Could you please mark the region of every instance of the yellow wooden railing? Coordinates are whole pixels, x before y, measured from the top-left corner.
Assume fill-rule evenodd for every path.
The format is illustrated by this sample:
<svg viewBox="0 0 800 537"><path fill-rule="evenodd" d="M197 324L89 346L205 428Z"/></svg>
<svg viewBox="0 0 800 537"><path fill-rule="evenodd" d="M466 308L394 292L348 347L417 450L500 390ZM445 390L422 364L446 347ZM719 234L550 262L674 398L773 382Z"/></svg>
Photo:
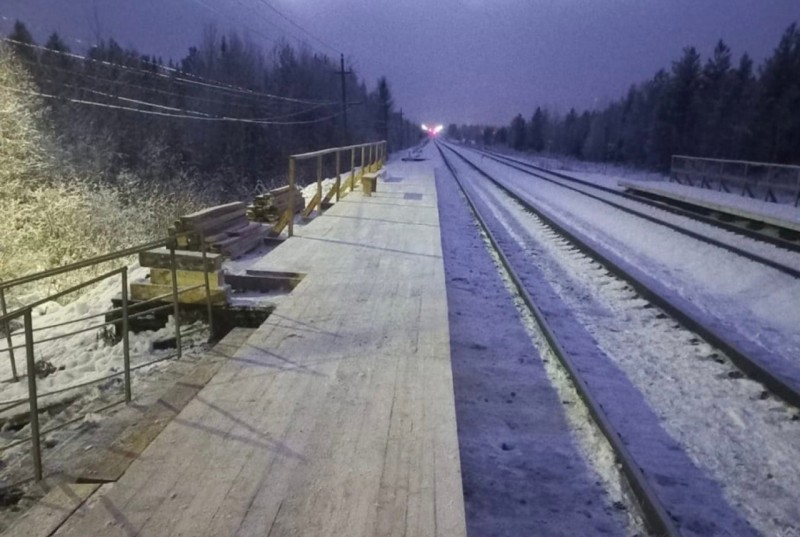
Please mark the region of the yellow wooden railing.
<svg viewBox="0 0 800 537"><path fill-rule="evenodd" d="M303 216L308 216L316 207L321 211L323 206L335 196L337 201L349 192L353 191L358 183L366 173L373 173L381 169L387 156L387 141L379 141L368 143L342 147L332 148L301 154L291 155L289 159L288 178L290 189L289 205L273 229L273 233L278 234L288 225L288 235L293 236L294 211L295 205L297 166L298 162L316 159L317 164L316 169L317 192L303 212ZM330 155L335 155L336 180L335 184L323 198L322 191L323 159ZM341 182L342 172L342 154L346 154L350 152L350 168L349 175L345 181ZM357 152L361 152L359 166L356 166Z"/></svg>

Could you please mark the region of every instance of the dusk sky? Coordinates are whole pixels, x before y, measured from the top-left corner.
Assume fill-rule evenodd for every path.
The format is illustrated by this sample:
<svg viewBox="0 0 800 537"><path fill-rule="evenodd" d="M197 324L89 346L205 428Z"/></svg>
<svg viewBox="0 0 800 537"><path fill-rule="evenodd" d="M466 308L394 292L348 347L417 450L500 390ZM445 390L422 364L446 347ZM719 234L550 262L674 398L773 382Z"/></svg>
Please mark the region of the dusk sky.
<svg viewBox="0 0 800 537"><path fill-rule="evenodd" d="M705 58L720 37L732 47L736 60L745 50L759 62L774 49L782 32L793 22L800 20L800 0L279 0L268 2L336 50L344 52L349 62L372 85L381 74L388 77L398 106L417 121L506 124L519 112L529 117L538 104L562 111L573 106L583 110L621 96L631 84L647 79L660 68L668 68L686 46L694 44ZM264 0L0 0L0 30L6 35L16 17L26 22L38 40L57 29L73 49L80 52L92 38L92 5L97 7L100 32L142 52L180 59L191 44L198 44L204 24L215 23L223 30L235 29L267 47L274 45L262 36L278 39L287 34L305 38L314 48L337 57L337 53L306 35L271 11Z"/></svg>

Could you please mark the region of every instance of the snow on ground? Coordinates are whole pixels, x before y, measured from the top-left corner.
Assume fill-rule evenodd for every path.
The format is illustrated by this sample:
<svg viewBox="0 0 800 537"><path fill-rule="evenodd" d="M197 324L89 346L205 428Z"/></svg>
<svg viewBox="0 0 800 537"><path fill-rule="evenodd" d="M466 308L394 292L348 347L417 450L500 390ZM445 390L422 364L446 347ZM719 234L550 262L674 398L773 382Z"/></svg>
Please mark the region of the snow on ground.
<svg viewBox="0 0 800 537"><path fill-rule="evenodd" d="M697 466L708 472L724 485L730 503L748 514L747 519L767 535L783 531L800 521L796 492L800 487L800 468L792 463L800 457L800 424L792 407L763 395L763 386L748 379L730 376L736 369L711 347L654 310L621 282L565 243L534 216L519 208L509 211L517 227L534 239L539 249L538 262L546 278L605 352L645 396L672 437L678 440ZM508 200L496 190L487 193L496 203L508 205ZM522 237L517 236L520 248L531 248Z"/></svg>
<svg viewBox="0 0 800 537"><path fill-rule="evenodd" d="M550 260L551 254L532 237L530 230L514 217L530 218L521 208L510 206L507 201L499 203L484 179L462 165L459 169L465 174L480 196L476 202L490 221L512 262L520 269L528 290L542 309L585 378L639 464L650 477L659 495L668 501L668 506L686 535L752 535L757 534L709 469L697 463L664 424L663 409L656 406L632 380L618 361L602 350L590 327L597 326L603 327L610 316L597 303L593 296L563 274L564 269L554 273L547 270L560 265ZM620 317L612 328L622 335L609 344L616 349L619 345L634 358L640 356L642 344L659 335L659 329L639 331L627 314L635 308L640 308L657 320L659 312L629 299L627 303L616 303ZM574 303L585 302L584 309L595 324L584 326L582 317L561 299L558 290L572 297ZM723 439L708 433L700 444L714 450ZM682 404L692 404L693 400L685 397L671 402L678 407ZM652 345L651 355L660 359L661 345ZM665 378L664 383L680 383L680 377ZM766 522L783 528L785 520ZM675 348L675 340L663 345L667 348ZM599 272L595 263L589 263L589 269ZM672 334L673 323L668 323L666 331ZM618 291L624 290L624 283L617 282ZM704 407L698 405L697 409L701 414ZM641 362L634 367L644 367Z"/></svg>
<svg viewBox="0 0 800 537"><path fill-rule="evenodd" d="M90 329L105 321L103 313L111 309L111 299L120 294L120 277L116 276L102 281L75 300L63 306L56 302L48 302L36 308L33 315L34 341L43 341L34 345L35 360L49 362L56 370L46 377L36 380L40 407L73 400L87 393L99 393L91 386L78 387L84 383L123 371L122 343L113 343L113 326ZM6 338L0 339L0 415L5 424L0 437L8 443L30 432L12 430L8 418L27 411L28 383L23 330L18 328L11 336L15 350L16 366L20 381L14 383ZM174 354L174 349L153 351L153 342L174 336L174 325L171 317L168 325L160 330L129 334L131 366L137 366ZM207 332L202 331L184 338L184 348L202 347L208 336ZM144 277L148 270L134 265L129 270L130 280ZM155 364L133 372L134 378L148 376L151 370L164 366ZM90 315L98 316L52 328L45 328ZM50 341L45 340L87 328L79 334L70 335ZM42 428L46 428L49 416L43 416ZM200 326L182 327L183 332ZM68 390L51 396L47 393Z"/></svg>
<svg viewBox="0 0 800 537"><path fill-rule="evenodd" d="M774 245L766 242L758 241L744 235L728 231L717 226L699 221L658 208L652 206L639 201L624 198L554 176L549 174L548 178L572 189L577 189L587 193L594 197L598 197L646 216L655 217L659 220L715 240L781 264L800 267L800 254ZM606 176L606 181L594 181L595 184L616 188L615 178ZM531 177L532 181L537 181L535 177Z"/></svg>
<svg viewBox="0 0 800 537"><path fill-rule="evenodd" d="M473 157L477 164L546 209L613 257L635 267L656 284L663 287L707 318L716 319L719 325L741 341L747 341L769 351L763 354L775 357L768 365L800 381L800 307L800 280L722 249L685 236L677 232L615 209L595 200L535 178L488 159L481 161Z"/></svg>
<svg viewBox="0 0 800 537"><path fill-rule="evenodd" d="M732 209L740 211L744 215L750 214L754 217L777 222L784 221L800 226L800 208L787 203L774 203L730 193L670 182L668 176L660 173L609 164L578 161L568 159L562 160L555 158L512 153L509 157L527 162L548 170L559 172L605 187L620 190L626 189L625 183L637 184L649 190L659 191L676 196L680 199L684 198L688 201L695 200L722 209Z"/></svg>
<svg viewBox="0 0 800 537"><path fill-rule="evenodd" d="M800 231L800 207L782 203L774 203L742 196L736 194L679 184L674 182L661 181L663 182L648 182L640 185L648 190L665 194L682 200L691 201L695 200L708 207L735 211L739 214L779 225L784 222L793 224L792 228ZM636 181L626 181L628 183L638 186ZM626 182L620 182L620 186L625 187Z"/></svg>
<svg viewBox="0 0 800 537"><path fill-rule="evenodd" d="M542 359L526 333L511 295L498 274L498 270L448 172L442 168L436 174L448 299L453 374L468 532L477 535L632 535L642 529L640 525L629 525L619 484L608 484L618 475L611 455L607 453L599 475L595 460L585 460L605 452L598 448L584 419L577 423L565 415L581 405L574 394L564 394L552 388ZM591 452L587 454L586 444L592 444Z"/></svg>

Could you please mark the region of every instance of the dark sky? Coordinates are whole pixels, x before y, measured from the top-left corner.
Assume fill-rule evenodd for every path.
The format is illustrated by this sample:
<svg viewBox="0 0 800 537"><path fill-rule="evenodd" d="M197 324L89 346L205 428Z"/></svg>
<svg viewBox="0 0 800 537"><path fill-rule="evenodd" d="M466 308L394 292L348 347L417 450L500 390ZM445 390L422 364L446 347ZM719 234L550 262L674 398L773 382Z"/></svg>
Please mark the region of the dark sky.
<svg viewBox="0 0 800 537"><path fill-rule="evenodd" d="M424 122L466 122L507 123L519 111L528 117L538 104L560 110L592 107L622 95L631 83L642 81L678 57L683 47L694 44L705 58L720 37L730 44L736 57L747 50L758 62L771 52L789 23L800 20L800 0L267 0L335 49L345 52L359 73L372 84L382 74L389 78L397 103L410 116ZM67 42L76 50L82 47L75 39L91 42L95 25L90 23L95 5L101 32L145 53L180 58L191 44L198 43L204 25L213 21L224 29L237 29L270 47L264 35L277 38L287 33L302 36L325 53L336 54L285 22L265 5L266 0L0 0L0 30L6 34L14 17L27 21L38 40L54 29L73 39Z"/></svg>

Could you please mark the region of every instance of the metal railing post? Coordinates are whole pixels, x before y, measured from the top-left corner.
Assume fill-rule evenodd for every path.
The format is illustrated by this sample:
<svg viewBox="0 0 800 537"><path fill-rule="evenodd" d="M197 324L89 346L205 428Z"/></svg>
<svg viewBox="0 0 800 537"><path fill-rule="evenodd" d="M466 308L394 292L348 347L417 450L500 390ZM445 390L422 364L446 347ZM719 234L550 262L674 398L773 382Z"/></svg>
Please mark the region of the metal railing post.
<svg viewBox="0 0 800 537"><path fill-rule="evenodd" d="M372 173L374 171L373 168L373 144L369 144L368 155L368 173Z"/></svg>
<svg viewBox="0 0 800 537"><path fill-rule="evenodd" d="M41 481L43 476L41 456L40 437L37 391L35 367L33 334L31 308L24 311L24 325L27 369L30 415L31 434L32 444L32 455L34 466L35 477L36 481Z"/></svg>
<svg viewBox="0 0 800 537"><path fill-rule="evenodd" d="M350 191L352 192L355 187L355 152L356 152L355 148L351 148L351 166Z"/></svg>
<svg viewBox="0 0 800 537"><path fill-rule="evenodd" d="M122 336L123 354L124 370L125 398L126 404L130 403L132 399L131 379L130 358L129 335L129 306L128 283L128 268L126 267L121 271L122 301Z"/></svg>
<svg viewBox="0 0 800 537"><path fill-rule="evenodd" d="M170 265L172 285L172 294L174 307L173 312L175 327L176 353L178 358L182 358L182 345L180 327L180 310L178 289L177 276L176 255L175 251L176 247L176 240L174 236L169 245L170 253Z"/></svg>
<svg viewBox="0 0 800 537"><path fill-rule="evenodd" d="M361 164L359 176L361 178L363 178L365 166L365 146L362 145L361 150Z"/></svg>
<svg viewBox="0 0 800 537"><path fill-rule="evenodd" d="M341 153L337 148L336 155L336 177L335 186L336 190L335 201L339 201L340 197L341 175Z"/></svg>
<svg viewBox="0 0 800 537"><path fill-rule="evenodd" d="M317 161L317 195L319 204L317 210L317 214L321 214L322 210L322 163L323 165L322 155L319 155Z"/></svg>
<svg viewBox="0 0 800 537"><path fill-rule="evenodd" d="M210 339L213 339L214 333L213 312L213 308L211 294L207 260L207 247L203 233L201 235L201 244L202 260L207 307L208 320Z"/></svg>
<svg viewBox="0 0 800 537"><path fill-rule="evenodd" d="M15 382L19 380L14 352L13 339L11 335L10 323L6 320L4 323L4 328L7 343L10 362L13 378ZM5 288L0 285L0 312L4 317L8 312L5 297Z"/></svg>
<svg viewBox="0 0 800 537"><path fill-rule="evenodd" d="M289 183L290 187L289 198L289 203L288 236L293 237L294 209L295 185L296 163L294 158L290 157L289 160Z"/></svg>

